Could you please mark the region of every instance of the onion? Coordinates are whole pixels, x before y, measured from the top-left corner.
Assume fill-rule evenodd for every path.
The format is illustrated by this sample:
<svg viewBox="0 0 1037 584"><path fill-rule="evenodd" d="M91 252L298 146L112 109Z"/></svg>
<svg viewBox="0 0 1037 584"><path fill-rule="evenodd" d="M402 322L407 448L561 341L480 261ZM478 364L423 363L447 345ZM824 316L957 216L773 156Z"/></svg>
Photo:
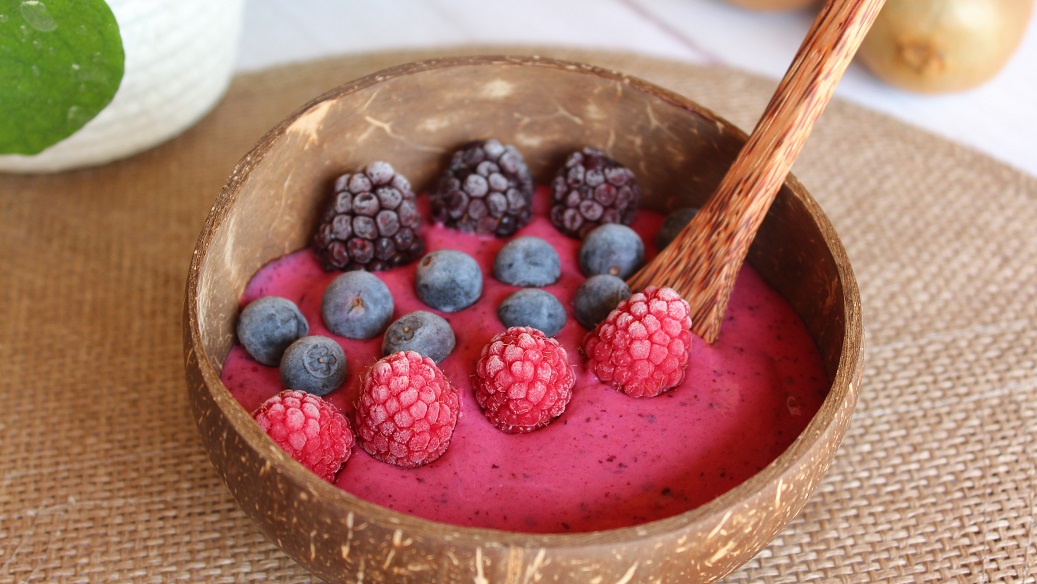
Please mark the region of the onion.
<svg viewBox="0 0 1037 584"><path fill-rule="evenodd" d="M936 93L959 91L975 87L987 81L999 72L1017 48L1024 34L1032 11L1034 0L888 0L859 49L858 58L879 78L896 86L919 92Z"/></svg>

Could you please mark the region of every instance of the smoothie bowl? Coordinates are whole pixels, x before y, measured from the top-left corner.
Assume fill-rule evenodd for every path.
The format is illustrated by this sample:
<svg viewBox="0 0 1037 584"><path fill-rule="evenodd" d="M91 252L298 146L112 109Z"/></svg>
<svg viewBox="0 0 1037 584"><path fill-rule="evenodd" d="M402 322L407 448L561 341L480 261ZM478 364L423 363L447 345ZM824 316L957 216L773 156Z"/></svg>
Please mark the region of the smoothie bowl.
<svg viewBox="0 0 1037 584"><path fill-rule="evenodd" d="M191 263L185 305L185 363L194 418L214 466L244 511L293 559L328 581L710 581L731 572L766 546L799 513L827 470L851 419L861 374L863 336L857 285L839 239L813 199L793 177L786 182L754 242L718 342L712 347L695 338L684 384L655 398L635 398L604 386L588 372L579 345L589 330L570 317L557 333L575 373L572 402L550 425L529 433L505 434L490 426L469 392L485 335L504 330L495 307L512 289L495 282L487 265L482 296L492 307L442 311L457 336L457 348L439 364L461 394L459 419L445 455L421 468L395 468L375 460L357 446L338 477L325 481L291 458L255 423L250 410L280 389L277 371L250 363L235 337L241 307L263 295L262 273L279 287L277 273L300 265L325 287L335 275L322 273L309 250L336 177L387 160L422 199L460 146L492 138L519 150L537 186L531 221L513 234L544 237L562 256L562 278L547 288L571 312L579 243L551 230L547 187L570 154L591 146L624 163L638 179L642 216L632 224L644 238L647 256L655 252L654 235L667 211L702 205L744 143L745 134L689 100L629 76L580 64L529 57L469 57L407 64L351 82L315 99L270 131L239 163L209 215ZM455 247L492 264L479 249L499 250L504 239L457 232L424 218L425 251ZM754 345L793 345L799 329L815 372L802 374L780 365L801 357L763 356L761 368L745 372L721 355L755 353ZM349 346L347 380L327 398L352 419L358 381L379 354L377 340ZM397 297L393 319L419 308L401 267L378 273ZM294 298L321 335L319 300L303 291ZM725 387L753 385L755 376L780 389L767 399ZM776 299L795 323L765 315L765 297Z"/></svg>

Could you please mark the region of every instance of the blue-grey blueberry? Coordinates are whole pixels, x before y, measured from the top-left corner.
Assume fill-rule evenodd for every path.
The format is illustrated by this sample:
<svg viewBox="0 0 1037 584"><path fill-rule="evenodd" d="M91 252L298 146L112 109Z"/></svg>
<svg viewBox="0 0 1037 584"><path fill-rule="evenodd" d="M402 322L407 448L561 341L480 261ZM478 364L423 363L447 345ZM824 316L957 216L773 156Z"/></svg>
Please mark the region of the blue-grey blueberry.
<svg viewBox="0 0 1037 584"><path fill-rule="evenodd" d="M610 223L599 226L588 233L582 241L579 251L579 266L584 275L589 277L600 274L608 274L625 279L633 274L644 262L644 245L639 235L632 228L616 223Z"/></svg>
<svg viewBox="0 0 1037 584"><path fill-rule="evenodd" d="M666 247L676 236L680 231L698 212L698 208L690 207L685 207L673 211L666 216L656 236L657 248L660 250Z"/></svg>
<svg viewBox="0 0 1037 584"><path fill-rule="evenodd" d="M527 288L517 291L507 297L498 307L497 313L500 320L506 327L525 326L536 328L549 337L553 336L558 333L565 323L566 317L565 309L559 300L552 294L543 289L535 288Z"/></svg>
<svg viewBox="0 0 1037 584"><path fill-rule="evenodd" d="M325 396L341 386L345 378L347 370L347 361L343 348L334 340L326 336L313 335L303 337L292 343L285 351L280 362L280 376L285 388L303 391L320 396Z"/></svg>
<svg viewBox="0 0 1037 584"><path fill-rule="evenodd" d="M386 285L376 276L369 272L357 270L343 273L334 279L325 289L322 300L322 315L325 326L334 334L353 339L369 339L381 334L391 319L394 308L393 298Z"/></svg>
<svg viewBox="0 0 1037 584"><path fill-rule="evenodd" d="M238 319L236 329L237 337L247 353L260 363L267 366L277 366L286 348L293 342L309 332L308 322L294 302L287 299L274 296L267 296L252 301L243 309Z"/></svg>
<svg viewBox="0 0 1037 584"><path fill-rule="evenodd" d="M615 309L619 303L631 296L631 292L625 281L618 277L606 274L601 274L590 277L580 284L576 291L574 298L574 316L581 325L592 330L597 324L605 319L611 311Z"/></svg>
<svg viewBox="0 0 1037 584"><path fill-rule="evenodd" d="M495 278L503 283L518 286L544 286L557 282L561 272L561 262L557 251L544 239L531 236L522 236L514 239L505 244L496 255L493 268Z"/></svg>
<svg viewBox="0 0 1037 584"><path fill-rule="evenodd" d="M383 355L404 351L414 351L439 363L449 355L455 347L456 339L453 331L448 322L438 315L427 311L419 310L408 314L398 319L389 325L383 338L382 349Z"/></svg>
<svg viewBox="0 0 1037 584"><path fill-rule="evenodd" d="M415 289L418 297L428 306L446 312L454 312L470 306L478 300L482 293L482 272L476 260L466 253L455 250L437 250L426 255L418 262L415 281Z"/></svg>

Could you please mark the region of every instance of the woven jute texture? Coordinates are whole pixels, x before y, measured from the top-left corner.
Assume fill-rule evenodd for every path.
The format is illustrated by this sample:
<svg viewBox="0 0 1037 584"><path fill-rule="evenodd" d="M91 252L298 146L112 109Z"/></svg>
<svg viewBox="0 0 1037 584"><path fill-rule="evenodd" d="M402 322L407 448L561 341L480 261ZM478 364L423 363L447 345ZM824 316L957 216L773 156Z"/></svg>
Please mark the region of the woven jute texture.
<svg viewBox="0 0 1037 584"><path fill-rule="evenodd" d="M429 56L502 50L363 55L300 65L238 77L216 110L181 137L135 157L103 167L49 176L0 176L0 582L165 582L309 581L311 577L285 556L240 512L210 465L188 410L182 361L181 314L187 267L204 218L235 162L274 123L322 91L382 67ZM866 366L858 410L832 470L800 516L763 552L727 579L731 582L1034 582L1037 574L1037 444L1037 179L914 128L837 100L820 121L794 171L826 210L848 249L861 288L867 334ZM524 48L515 51L582 60L635 74L687 95L750 130L776 83L749 75L625 54Z"/></svg>

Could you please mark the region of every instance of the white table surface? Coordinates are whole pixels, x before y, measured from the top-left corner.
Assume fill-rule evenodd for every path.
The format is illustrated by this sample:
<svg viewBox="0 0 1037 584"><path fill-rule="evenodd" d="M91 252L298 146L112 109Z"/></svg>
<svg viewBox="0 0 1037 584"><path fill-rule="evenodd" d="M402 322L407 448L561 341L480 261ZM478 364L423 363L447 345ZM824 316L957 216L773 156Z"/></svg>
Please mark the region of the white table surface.
<svg viewBox="0 0 1037 584"><path fill-rule="evenodd" d="M749 11L715 0L246 0L237 71L246 72L282 64L338 55L402 49L444 48L470 44L503 44L563 46L626 51L691 62L726 65L778 80L789 65L813 18L812 10L773 13ZM1023 42L1006 67L993 79L975 90L934 96L913 93L886 85L856 63L850 66L835 95L982 151L988 155L1037 177L1037 15L1035 11Z"/></svg>

